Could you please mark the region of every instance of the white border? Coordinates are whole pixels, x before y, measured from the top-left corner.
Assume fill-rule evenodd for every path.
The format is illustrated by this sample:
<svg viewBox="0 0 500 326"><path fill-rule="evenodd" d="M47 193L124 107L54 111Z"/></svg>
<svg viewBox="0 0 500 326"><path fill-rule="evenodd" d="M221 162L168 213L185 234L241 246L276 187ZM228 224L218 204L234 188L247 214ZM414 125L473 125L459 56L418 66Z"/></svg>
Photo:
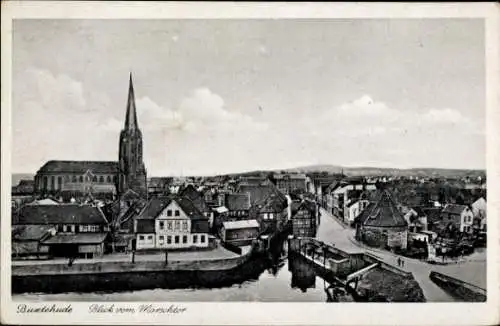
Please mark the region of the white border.
<svg viewBox="0 0 500 326"><path fill-rule="evenodd" d="M498 233L499 229L500 163L500 102L498 97L499 75L499 7L493 3L405 3L251 3L121 2L96 2L2 1L2 62L1 159L2 192L1 247L1 323L43 324L135 324L139 323L158 324L246 324L295 324L314 325L327 324L350 325L370 324L423 325L480 325L495 324L499 323L499 241ZM11 177L10 173L11 113L11 71L12 39L11 34L12 18L135 18L139 19L166 18L302 18L484 18L486 23L487 125L488 234L488 303L363 304L285 303L176 303L188 309L187 313L176 315L98 315L86 313L90 303L72 303L73 314L16 314L16 304L10 301L10 197Z"/></svg>

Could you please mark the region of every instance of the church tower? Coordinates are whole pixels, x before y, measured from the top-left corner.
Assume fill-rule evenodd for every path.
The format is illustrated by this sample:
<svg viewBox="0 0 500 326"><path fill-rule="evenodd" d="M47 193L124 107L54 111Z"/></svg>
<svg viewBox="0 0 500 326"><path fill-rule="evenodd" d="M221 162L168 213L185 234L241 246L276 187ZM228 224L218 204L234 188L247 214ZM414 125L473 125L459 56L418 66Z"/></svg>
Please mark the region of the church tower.
<svg viewBox="0 0 500 326"><path fill-rule="evenodd" d="M128 97L124 129L120 132L119 155L118 194L121 196L129 189L144 197L147 197L146 171L143 160L143 147L142 134L138 126L135 102L134 90L132 80L132 74L130 74Z"/></svg>

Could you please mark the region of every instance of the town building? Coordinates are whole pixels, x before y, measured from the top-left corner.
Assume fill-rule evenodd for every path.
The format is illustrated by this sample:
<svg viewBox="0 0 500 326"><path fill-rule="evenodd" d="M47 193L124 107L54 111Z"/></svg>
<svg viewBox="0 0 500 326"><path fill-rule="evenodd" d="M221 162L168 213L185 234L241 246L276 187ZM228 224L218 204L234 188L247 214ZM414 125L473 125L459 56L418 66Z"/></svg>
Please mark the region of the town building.
<svg viewBox="0 0 500 326"><path fill-rule="evenodd" d="M291 193L293 191L298 191L307 192L308 188L307 179L306 175L302 174L293 174L275 174L274 179L277 187L282 193L287 194Z"/></svg>
<svg viewBox="0 0 500 326"><path fill-rule="evenodd" d="M348 202L345 209L344 215L345 219L344 218L344 223L351 225L353 224L355 219L369 204L369 200L362 196L358 199L354 198L354 199L348 201Z"/></svg>
<svg viewBox="0 0 500 326"><path fill-rule="evenodd" d="M18 234L13 241L13 246L17 246L24 241L32 241L31 248L35 249L34 241L38 239L39 244L37 249L39 253L45 253L51 257L67 257L90 258L103 255L106 249L106 242L108 239L108 222L103 212L99 207L90 205L68 204L61 205L25 205L13 216L12 227Z"/></svg>
<svg viewBox="0 0 500 326"><path fill-rule="evenodd" d="M356 218L354 223L356 228L356 239L374 247L393 249L407 249L408 225L402 214L397 208L398 204L394 200L388 190L383 190L377 195L377 199L373 202L369 204L367 208Z"/></svg>
<svg viewBox="0 0 500 326"><path fill-rule="evenodd" d="M250 200L250 195L247 193L228 193L230 194L225 194L225 198L224 205L228 210L228 214L229 218L240 220L244 219L248 219L250 207L251 207Z"/></svg>
<svg viewBox="0 0 500 326"><path fill-rule="evenodd" d="M441 213L441 219L445 227L452 225L462 233L472 233L473 229L473 213L471 209L465 205L451 204L446 204Z"/></svg>
<svg viewBox="0 0 500 326"><path fill-rule="evenodd" d="M208 237L209 227L209 219L198 210L196 206L190 199L174 195L170 196L156 197L149 200L145 207L134 221L135 241L135 247L137 250L150 249L175 249L198 248L207 248L209 245Z"/></svg>
<svg viewBox="0 0 500 326"><path fill-rule="evenodd" d="M375 184L366 184L363 180L354 179L332 184L327 190L327 210L347 224L350 224L354 221L348 206L350 203L360 199L363 193L368 198L371 196L367 193L377 190ZM365 207L365 202L361 202L362 206Z"/></svg>
<svg viewBox="0 0 500 326"><path fill-rule="evenodd" d="M291 202L291 214L292 230L292 234L297 237L315 237L317 230L319 215L319 213L315 203L307 200L303 200L299 202Z"/></svg>
<svg viewBox="0 0 500 326"><path fill-rule="evenodd" d="M112 198L117 195L125 193L130 188L142 196L147 196L146 179L146 170L143 163L142 142L142 133L138 127L132 78L130 75L128 99L124 129L120 132L119 161L69 161L51 160L46 163L37 171L34 182L34 190L36 195L60 195L66 198L86 196L90 193L96 197Z"/></svg>
<svg viewBox="0 0 500 326"><path fill-rule="evenodd" d="M254 240L258 238L259 232L259 224L256 220L250 219L252 220L226 221L222 223L221 234L221 240L226 243L236 246L244 246L251 245Z"/></svg>
<svg viewBox="0 0 500 326"><path fill-rule="evenodd" d="M417 207L409 208L405 207L401 210L408 225L409 232L417 233L424 231L428 231L428 223L426 215L421 207Z"/></svg>
<svg viewBox="0 0 500 326"><path fill-rule="evenodd" d="M160 195L165 195L169 193L169 188L173 181L173 177L152 177L148 179L147 187L149 196Z"/></svg>

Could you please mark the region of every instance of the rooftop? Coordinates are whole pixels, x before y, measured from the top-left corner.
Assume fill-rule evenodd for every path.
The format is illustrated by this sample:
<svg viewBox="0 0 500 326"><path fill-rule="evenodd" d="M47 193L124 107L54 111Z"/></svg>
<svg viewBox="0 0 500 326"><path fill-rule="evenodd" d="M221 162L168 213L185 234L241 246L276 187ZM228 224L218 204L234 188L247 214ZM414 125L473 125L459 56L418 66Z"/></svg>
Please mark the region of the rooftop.
<svg viewBox="0 0 500 326"><path fill-rule="evenodd" d="M251 219L253 220L228 221L224 222L223 221L223 226L226 230L229 229L234 229L253 228L259 228L259 224L257 220Z"/></svg>

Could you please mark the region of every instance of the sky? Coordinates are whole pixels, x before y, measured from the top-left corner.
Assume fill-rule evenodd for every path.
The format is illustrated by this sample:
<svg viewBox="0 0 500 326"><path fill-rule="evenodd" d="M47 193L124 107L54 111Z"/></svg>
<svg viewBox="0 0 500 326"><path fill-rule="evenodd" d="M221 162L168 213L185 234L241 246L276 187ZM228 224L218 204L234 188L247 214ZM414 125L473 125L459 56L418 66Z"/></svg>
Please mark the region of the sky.
<svg viewBox="0 0 500 326"><path fill-rule="evenodd" d="M18 173L35 173L47 160L118 160L119 133L124 125L129 73L133 75L139 126L143 133L145 165L150 176L184 175L205 175L263 169L279 169L314 164L385 167L485 168L485 83L484 28L482 20L466 19L328 19L194 20L15 20L13 24L12 170Z"/></svg>

